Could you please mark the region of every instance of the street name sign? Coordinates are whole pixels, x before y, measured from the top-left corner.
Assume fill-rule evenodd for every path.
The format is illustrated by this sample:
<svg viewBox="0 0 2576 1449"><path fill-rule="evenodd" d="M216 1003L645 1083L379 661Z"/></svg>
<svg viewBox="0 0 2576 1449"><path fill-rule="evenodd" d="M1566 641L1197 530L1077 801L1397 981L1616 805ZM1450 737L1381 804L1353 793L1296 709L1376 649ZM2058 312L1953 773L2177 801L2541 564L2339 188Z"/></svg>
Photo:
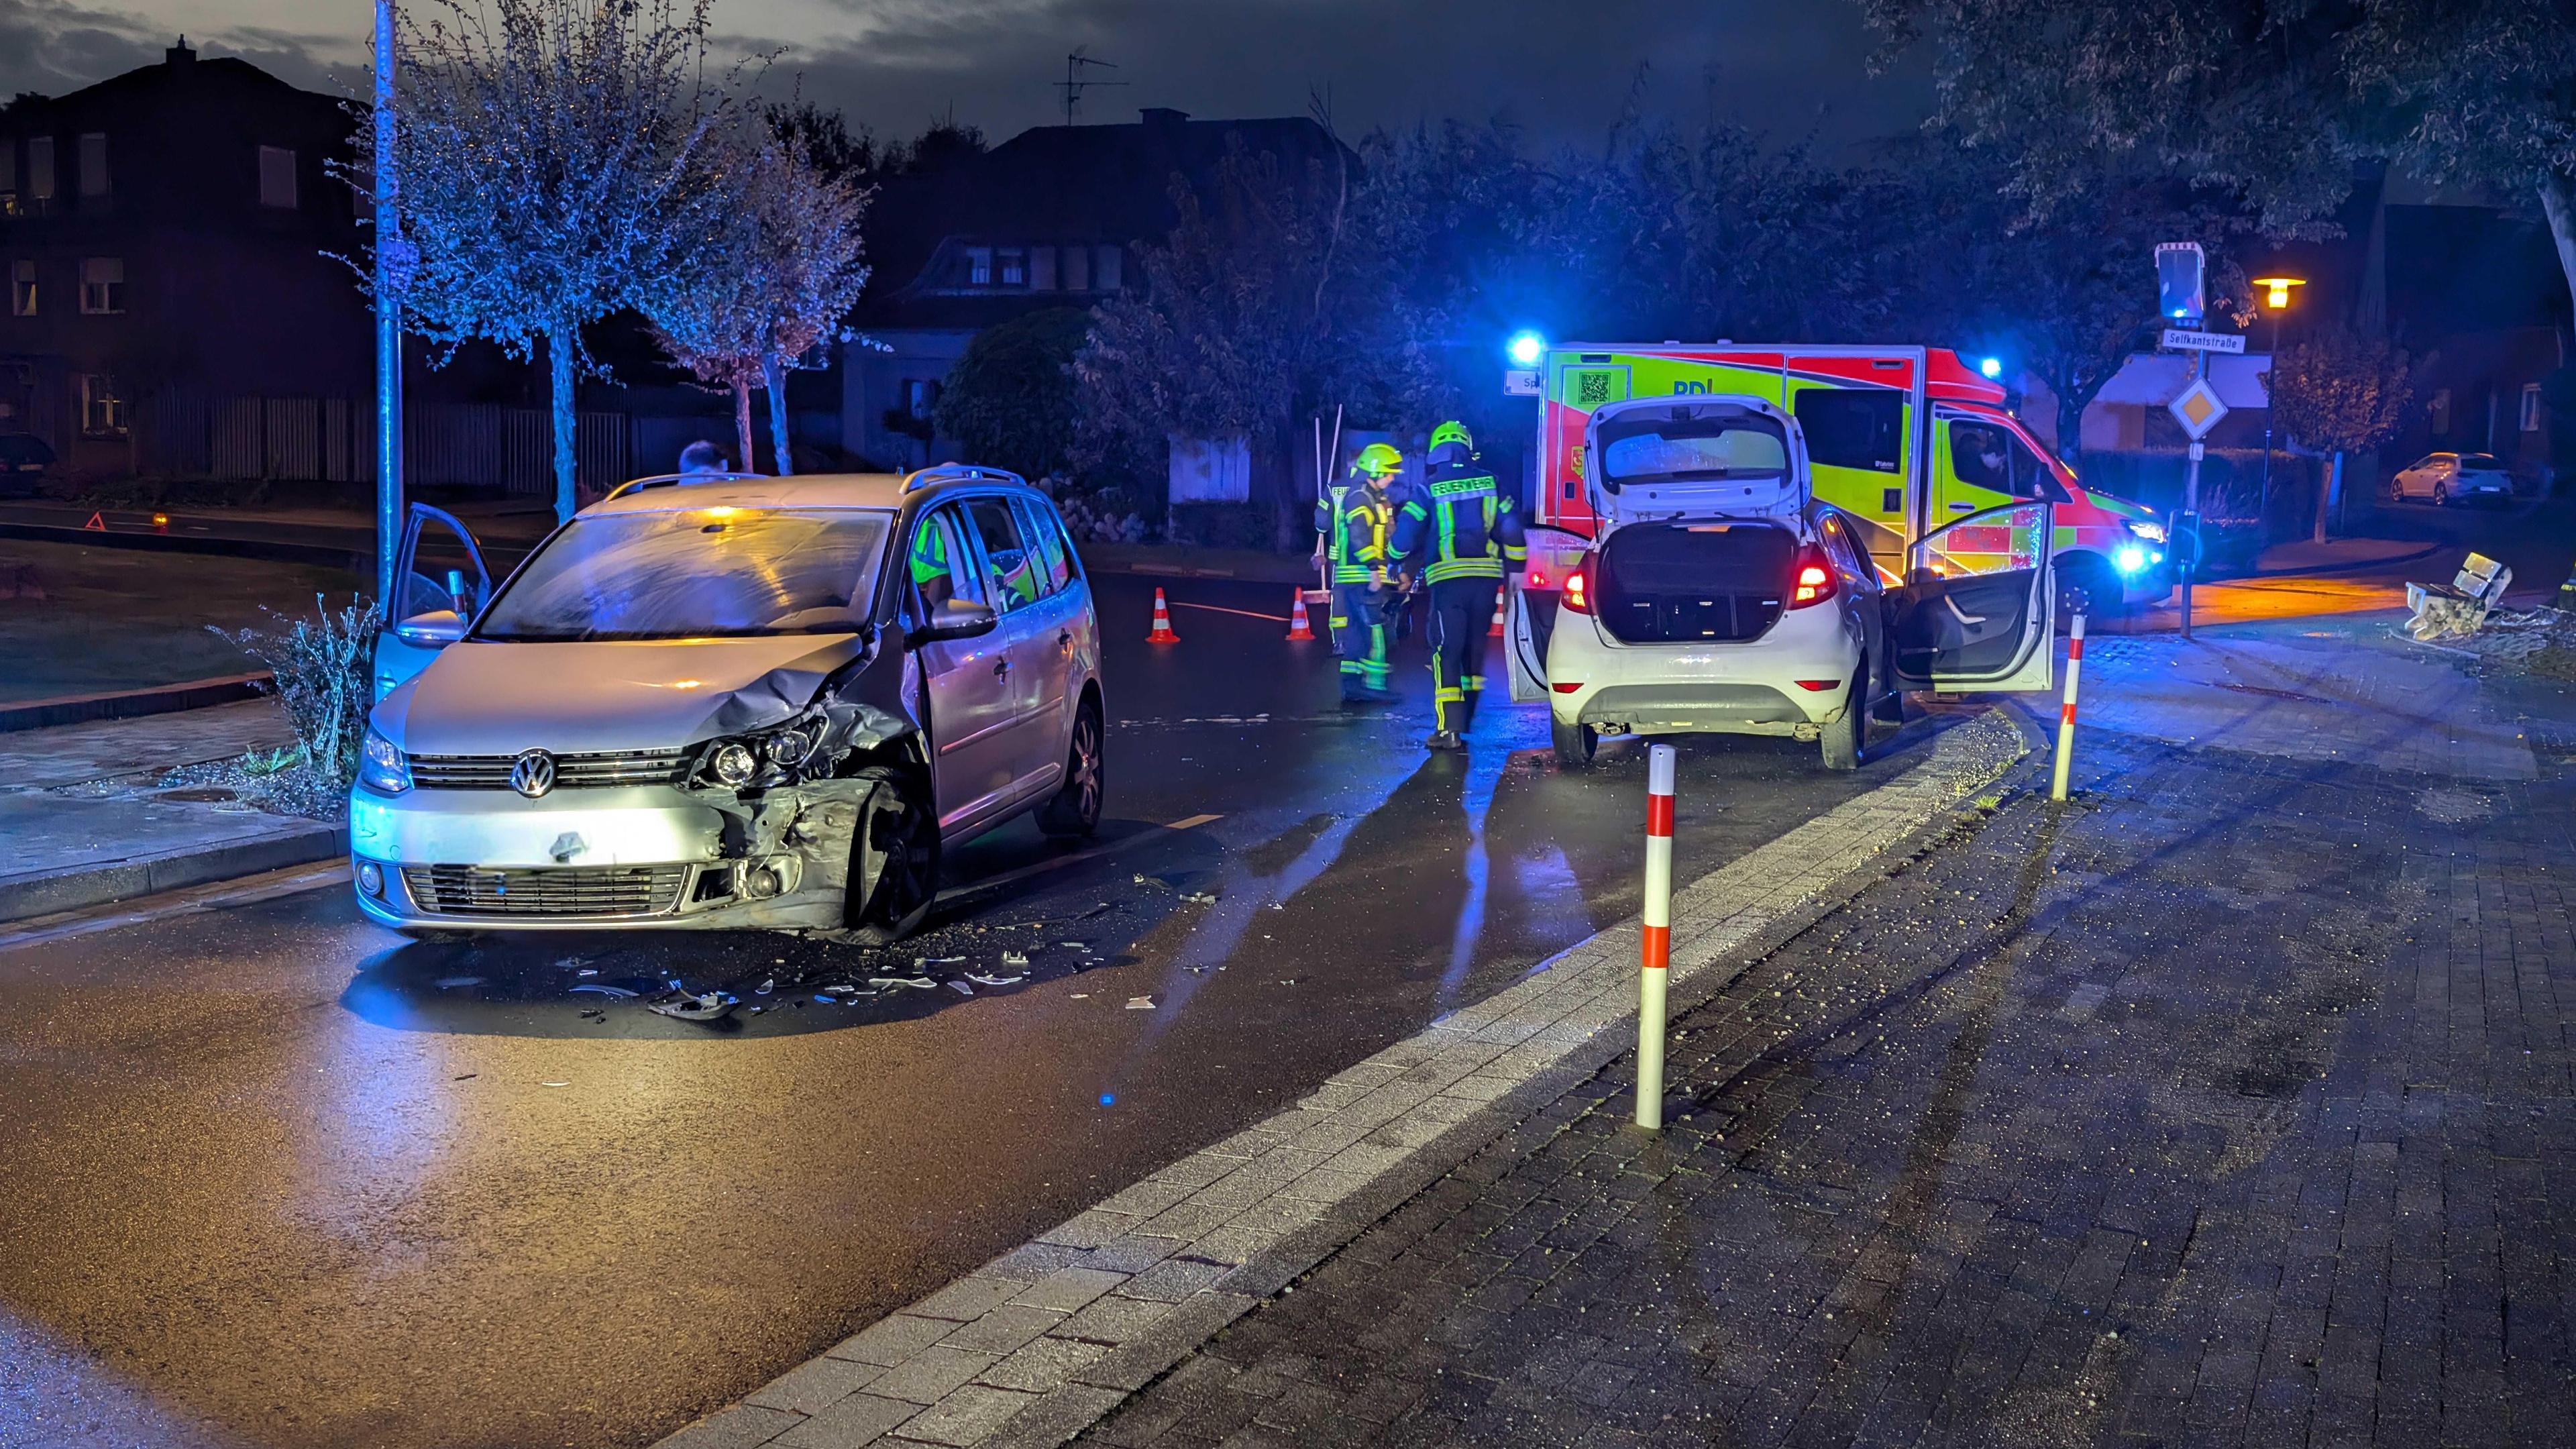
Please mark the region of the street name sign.
<svg viewBox="0 0 2576 1449"><path fill-rule="evenodd" d="M1507 369L1504 374L1504 395L1515 397L1537 397L1542 394L1538 369Z"/></svg>
<svg viewBox="0 0 2576 1449"><path fill-rule="evenodd" d="M2205 437L2229 411L2205 378L2195 380L2168 404L2168 409L2183 427L2189 439L2196 443Z"/></svg>
<svg viewBox="0 0 2576 1449"><path fill-rule="evenodd" d="M2227 334L2171 328L2162 331L2162 347L2168 350L2242 354L2245 350L2245 338L2240 334Z"/></svg>

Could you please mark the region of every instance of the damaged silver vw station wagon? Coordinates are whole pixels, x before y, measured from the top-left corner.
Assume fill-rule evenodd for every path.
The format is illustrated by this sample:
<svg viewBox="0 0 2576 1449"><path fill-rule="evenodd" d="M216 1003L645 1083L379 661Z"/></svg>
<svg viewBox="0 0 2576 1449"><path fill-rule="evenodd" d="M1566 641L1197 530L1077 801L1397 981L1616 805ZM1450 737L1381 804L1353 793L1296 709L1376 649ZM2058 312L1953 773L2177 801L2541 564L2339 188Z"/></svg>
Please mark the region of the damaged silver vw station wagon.
<svg viewBox="0 0 2576 1449"><path fill-rule="evenodd" d="M375 656L377 694L349 812L356 898L368 917L409 934L635 927L846 931L871 944L898 939L925 918L936 893L941 848L1031 812L1048 836L1081 837L1097 829L1105 785L1099 635L1087 579L1051 500L1007 471L951 464L901 475L660 477L629 482L549 535L496 590L476 542L450 514L416 505L396 560L397 595Z"/></svg>

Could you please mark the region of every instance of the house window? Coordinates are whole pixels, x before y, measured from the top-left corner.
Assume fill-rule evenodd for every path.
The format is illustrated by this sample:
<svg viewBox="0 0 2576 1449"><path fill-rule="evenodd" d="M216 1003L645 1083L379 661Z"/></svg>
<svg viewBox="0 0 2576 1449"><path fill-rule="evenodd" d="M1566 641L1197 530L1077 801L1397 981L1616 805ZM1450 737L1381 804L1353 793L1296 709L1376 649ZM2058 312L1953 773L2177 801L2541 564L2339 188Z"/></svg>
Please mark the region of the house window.
<svg viewBox="0 0 2576 1449"><path fill-rule="evenodd" d="M2535 432L2540 430L2542 417L2540 384L2533 383L2524 385L2521 391L2519 425L2522 432Z"/></svg>
<svg viewBox="0 0 2576 1449"><path fill-rule="evenodd" d="M2451 390L2446 387L2433 391L2428 407L2428 429L2436 437L2447 434L2450 430Z"/></svg>
<svg viewBox="0 0 2576 1449"><path fill-rule="evenodd" d="M1057 286L1057 249L1051 246L1039 246L1031 249L1029 253L1030 288L1037 291L1054 291Z"/></svg>
<svg viewBox="0 0 2576 1449"><path fill-rule="evenodd" d="M969 286L983 287L992 285L992 270L993 254L990 248L976 247L967 249L967 282Z"/></svg>
<svg viewBox="0 0 2576 1449"><path fill-rule="evenodd" d="M292 149L260 145L258 149L258 174L259 204L265 207L293 210L298 204L296 152Z"/></svg>
<svg viewBox="0 0 2576 1449"><path fill-rule="evenodd" d="M19 213L16 149L14 138L0 138L0 216L11 216Z"/></svg>
<svg viewBox="0 0 2576 1449"><path fill-rule="evenodd" d="M78 137L78 194L84 198L108 196L110 190L107 138L106 133L84 133Z"/></svg>
<svg viewBox="0 0 2576 1449"><path fill-rule="evenodd" d="M939 380L909 379L905 382L907 412L913 419L927 421L933 416L941 394L942 386Z"/></svg>
<svg viewBox="0 0 2576 1449"><path fill-rule="evenodd" d="M1089 248L1081 246L1068 246L1063 249L1062 285L1066 291L1081 292L1088 291L1091 286Z"/></svg>
<svg viewBox="0 0 2576 1449"><path fill-rule="evenodd" d="M81 431L88 437L121 437L127 434L129 427L128 405L111 377L103 374L80 374L76 378L80 408Z"/></svg>
<svg viewBox="0 0 2576 1449"><path fill-rule="evenodd" d="M121 257L91 257L82 260L80 309L84 314L97 315L121 314L125 309L125 279Z"/></svg>
<svg viewBox="0 0 2576 1449"><path fill-rule="evenodd" d="M38 315L37 263L31 259L20 259L12 262L10 295L12 315L25 317Z"/></svg>
<svg viewBox="0 0 2576 1449"><path fill-rule="evenodd" d="M1025 249L1020 248L1004 248L998 254L1000 285L1014 288L1028 286L1028 275Z"/></svg>
<svg viewBox="0 0 2576 1449"><path fill-rule="evenodd" d="M1112 245L1095 247L1095 272L1093 283L1095 291L1116 292L1122 288L1122 255L1119 247Z"/></svg>
<svg viewBox="0 0 2576 1449"><path fill-rule="evenodd" d="M34 204L33 209L40 211L55 196L54 141L48 135L28 139L27 194Z"/></svg>

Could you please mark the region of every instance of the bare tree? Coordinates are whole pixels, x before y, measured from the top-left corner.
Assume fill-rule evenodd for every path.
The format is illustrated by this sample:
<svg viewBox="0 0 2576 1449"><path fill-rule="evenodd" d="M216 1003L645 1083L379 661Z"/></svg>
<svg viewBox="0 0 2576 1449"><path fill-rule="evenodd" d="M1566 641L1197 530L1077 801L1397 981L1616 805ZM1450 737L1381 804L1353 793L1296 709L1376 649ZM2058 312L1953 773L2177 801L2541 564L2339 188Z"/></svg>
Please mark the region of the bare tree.
<svg viewBox="0 0 2576 1449"><path fill-rule="evenodd" d="M701 213L705 229L687 250L688 263L652 280L641 303L662 347L703 381L732 391L742 467L752 468L754 455L749 394L755 385L768 391L772 441L779 474L793 473L785 393L786 372L816 363L818 344L839 336L841 319L856 301L867 277L860 226L870 193L827 166L804 135L773 125L746 125L703 153L709 164L704 185L714 203Z"/></svg>
<svg viewBox="0 0 2576 1449"><path fill-rule="evenodd" d="M557 514L568 518L575 506L575 380L587 366L580 329L642 301L644 283L683 264L693 239L705 235L702 147L735 106L723 87L706 79L709 0L431 0L403 18L397 148L402 156L405 235L418 253L401 300L419 332L441 344L488 339L516 358L531 358L542 342L548 365ZM372 165L372 127L359 131L357 175Z"/></svg>

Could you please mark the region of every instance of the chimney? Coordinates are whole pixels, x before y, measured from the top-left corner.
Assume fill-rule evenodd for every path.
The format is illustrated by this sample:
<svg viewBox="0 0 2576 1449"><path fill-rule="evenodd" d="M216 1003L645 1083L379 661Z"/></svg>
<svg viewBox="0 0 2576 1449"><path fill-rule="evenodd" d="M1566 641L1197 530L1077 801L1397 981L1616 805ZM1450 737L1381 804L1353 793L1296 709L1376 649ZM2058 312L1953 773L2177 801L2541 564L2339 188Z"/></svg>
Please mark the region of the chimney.
<svg viewBox="0 0 2576 1449"><path fill-rule="evenodd" d="M165 63L172 71L183 71L192 67L197 52L190 48L182 34L176 44L165 50Z"/></svg>
<svg viewBox="0 0 2576 1449"><path fill-rule="evenodd" d="M1189 120L1189 113L1166 107L1148 107L1141 110L1142 121L1147 128L1156 130L1177 129Z"/></svg>

